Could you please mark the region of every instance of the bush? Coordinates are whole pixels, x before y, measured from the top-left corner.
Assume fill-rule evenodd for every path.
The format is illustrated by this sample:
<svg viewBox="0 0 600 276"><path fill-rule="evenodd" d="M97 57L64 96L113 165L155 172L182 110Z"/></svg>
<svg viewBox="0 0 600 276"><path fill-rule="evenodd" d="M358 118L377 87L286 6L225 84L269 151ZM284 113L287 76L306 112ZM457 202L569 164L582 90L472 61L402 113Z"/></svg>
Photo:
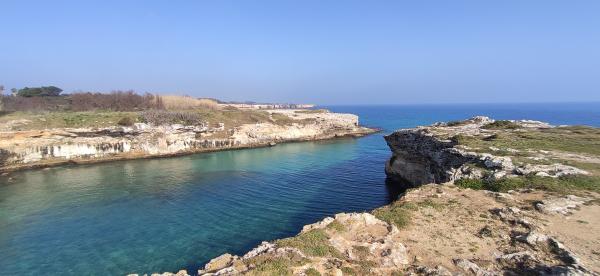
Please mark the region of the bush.
<svg viewBox="0 0 600 276"><path fill-rule="evenodd" d="M409 202L396 202L391 205L376 209L373 213L376 217L390 224L395 224L398 228L402 229L408 226L410 222L411 218L411 212L419 207L414 204Z"/></svg>
<svg viewBox="0 0 600 276"><path fill-rule="evenodd" d="M198 125L202 124L202 117L197 112L185 111L176 111L154 110L149 110L141 113L140 115L141 121L149 124L156 125L180 124L187 125Z"/></svg>
<svg viewBox="0 0 600 276"><path fill-rule="evenodd" d="M481 128L488 129L517 129L521 127L516 123L511 121L505 120L499 120L494 122L486 124Z"/></svg>
<svg viewBox="0 0 600 276"><path fill-rule="evenodd" d="M135 120L130 117L122 117L117 123L122 126L130 126L134 125L135 121Z"/></svg>
<svg viewBox="0 0 600 276"><path fill-rule="evenodd" d="M43 86L45 87L40 87L30 88L26 87L17 91L17 95L23 97L33 97L54 96L59 96L59 95L63 90L57 87L53 86Z"/></svg>
<svg viewBox="0 0 600 276"><path fill-rule="evenodd" d="M323 229L313 229L313 230L300 234L294 237L284 239L276 241L276 244L281 247L292 247L296 248L300 250L307 255L312 256L317 256L321 257L328 256L338 257L342 255L339 251L329 244L327 235Z"/></svg>
<svg viewBox="0 0 600 276"><path fill-rule="evenodd" d="M321 274L319 271L314 268L308 268L305 272L306 276L321 276Z"/></svg>
<svg viewBox="0 0 600 276"><path fill-rule="evenodd" d="M142 95L137 94L133 91L114 91L108 94L98 93L76 93L71 95L72 105L72 110L77 111L107 110L118 111L135 111L151 109L162 109L164 108L161 97L153 95L149 93Z"/></svg>
<svg viewBox="0 0 600 276"><path fill-rule="evenodd" d="M0 101L3 111L13 112L16 111L62 111L70 109L70 102L67 96L47 97L36 97L4 96L0 96Z"/></svg>

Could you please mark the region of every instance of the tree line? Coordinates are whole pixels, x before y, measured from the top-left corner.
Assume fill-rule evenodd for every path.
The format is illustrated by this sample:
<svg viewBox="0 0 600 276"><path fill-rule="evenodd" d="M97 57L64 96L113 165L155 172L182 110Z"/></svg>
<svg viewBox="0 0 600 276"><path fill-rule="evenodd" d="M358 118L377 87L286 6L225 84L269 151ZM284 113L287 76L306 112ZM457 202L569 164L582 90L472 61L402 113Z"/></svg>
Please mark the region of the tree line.
<svg viewBox="0 0 600 276"><path fill-rule="evenodd" d="M133 91L114 91L110 93L85 92L81 92L65 95L61 95L62 89L54 86L33 87L33 88L26 87L18 90L12 88L12 96L6 96L2 94L4 87L0 85L0 110L12 112L13 111L90 111L99 110L122 111L136 111L154 109L165 109L162 97L150 93L138 94Z"/></svg>

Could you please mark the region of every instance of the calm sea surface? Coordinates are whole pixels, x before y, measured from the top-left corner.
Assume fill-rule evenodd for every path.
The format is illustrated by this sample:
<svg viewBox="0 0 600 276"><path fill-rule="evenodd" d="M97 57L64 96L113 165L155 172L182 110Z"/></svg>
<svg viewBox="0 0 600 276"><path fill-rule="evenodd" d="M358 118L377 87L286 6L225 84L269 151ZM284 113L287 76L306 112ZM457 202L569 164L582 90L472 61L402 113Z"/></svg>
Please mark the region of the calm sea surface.
<svg viewBox="0 0 600 276"><path fill-rule="evenodd" d="M536 119L558 124L579 124L600 126L600 103L582 104L455 105L345 106L327 107L332 111L358 113L362 124L383 128L384 132L359 139L341 139L328 141L281 144L276 147L200 154L175 158L128 161L91 165L74 166L19 172L0 178L0 275L116 275L178 270L186 267L192 273L200 265L225 252L240 254L256 246L259 242L294 235L305 225L336 213L368 210L387 204L396 197L399 190L385 184L384 163L390 154L382 136L396 129L482 115L503 119Z"/></svg>

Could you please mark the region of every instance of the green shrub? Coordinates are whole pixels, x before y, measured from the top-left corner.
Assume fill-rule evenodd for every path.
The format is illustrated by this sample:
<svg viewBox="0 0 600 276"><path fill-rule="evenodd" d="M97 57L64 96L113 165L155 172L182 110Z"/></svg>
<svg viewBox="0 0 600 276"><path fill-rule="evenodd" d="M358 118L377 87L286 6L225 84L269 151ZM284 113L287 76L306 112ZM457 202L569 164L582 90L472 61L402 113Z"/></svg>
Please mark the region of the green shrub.
<svg viewBox="0 0 600 276"><path fill-rule="evenodd" d="M297 248L307 255L314 256L329 256L340 257L342 254L329 244L327 235L323 229L315 229L310 231L303 233L291 238L288 238L276 241L276 244L281 247L292 247Z"/></svg>
<svg viewBox="0 0 600 276"><path fill-rule="evenodd" d="M129 117L122 117L117 123L118 125L125 126L130 126L134 125L135 121L133 118Z"/></svg>
<svg viewBox="0 0 600 276"><path fill-rule="evenodd" d="M306 276L321 276L321 273L319 272L314 268L308 268L305 272Z"/></svg>
<svg viewBox="0 0 600 276"><path fill-rule="evenodd" d="M484 181L481 179L460 179L455 181L455 185L464 188L468 188L476 190L480 190L485 188Z"/></svg>
<svg viewBox="0 0 600 276"><path fill-rule="evenodd" d="M460 179L455 181L455 185L460 187L481 190L488 190L498 192L503 192L523 188L530 188L546 190L548 191L562 193L571 193L577 191L591 191L600 192L600 177L595 176L575 175L571 175L555 178L530 175L528 176L524 176L496 179Z"/></svg>
<svg viewBox="0 0 600 276"><path fill-rule="evenodd" d="M332 229L339 232L342 232L346 230L345 226L337 220L333 220L330 224L327 225L327 229Z"/></svg>
<svg viewBox="0 0 600 276"><path fill-rule="evenodd" d="M23 97L33 97L54 96L59 96L60 94L63 90L57 87L53 86L47 86L43 87L36 87L32 88L26 87L17 91L17 95Z"/></svg>
<svg viewBox="0 0 600 276"><path fill-rule="evenodd" d="M376 217L391 224L395 224L400 229L407 227L409 224L411 215L410 212L417 209L419 207L412 203L398 202L391 205L376 209L373 213Z"/></svg>
<svg viewBox="0 0 600 276"><path fill-rule="evenodd" d="M251 270L247 275L271 275L275 276L284 275L292 275L291 266L298 264L291 260L286 258L280 257L270 258L258 257L252 259L251 263L256 266L256 270Z"/></svg>
<svg viewBox="0 0 600 276"><path fill-rule="evenodd" d="M349 267L342 267L341 270L344 275L356 275L356 271L353 268Z"/></svg>
<svg viewBox="0 0 600 276"><path fill-rule="evenodd" d="M516 123L511 121L505 120L499 120L491 123L489 123L483 126L482 128L487 129L517 129L521 127Z"/></svg>

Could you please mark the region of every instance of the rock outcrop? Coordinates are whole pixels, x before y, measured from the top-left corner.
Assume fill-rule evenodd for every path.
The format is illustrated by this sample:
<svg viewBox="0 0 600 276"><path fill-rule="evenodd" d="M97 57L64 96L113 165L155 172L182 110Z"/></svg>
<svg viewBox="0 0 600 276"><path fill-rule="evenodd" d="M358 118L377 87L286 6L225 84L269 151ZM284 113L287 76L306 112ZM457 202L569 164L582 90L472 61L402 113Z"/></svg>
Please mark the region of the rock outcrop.
<svg viewBox="0 0 600 276"><path fill-rule="evenodd" d="M198 271L196 275L524 275L597 275L600 271L600 261L596 254L600 247L600 215L600 205L590 204L599 194L591 194L587 197L578 197L571 195L564 197L553 195L543 191L530 189L500 193L459 188L449 183L443 185L431 184L410 190L398 201L369 213L342 213L303 227L302 231L295 237L263 243L242 256L222 255L212 260ZM536 202L543 207L531 208L531 202ZM586 239L581 239L580 232L588 233Z"/></svg>
<svg viewBox="0 0 600 276"><path fill-rule="evenodd" d="M485 148L473 148L460 141L471 139L482 141L494 141L499 136L518 136L536 132L554 127L546 123L528 120L512 121L500 121L516 129L495 129L487 127L494 124L495 120L482 116L478 116L468 120L450 123L437 123L430 126L399 130L384 137L392 152L392 156L386 164L385 171L389 178L404 180L413 185L418 185L430 183L442 183L463 178L499 178L523 175L533 175L555 177L576 174L589 174L585 170L561 163L541 164L541 160L557 159L557 155L544 150L536 151L537 155L531 154L531 150L526 152L506 147L500 148L492 146ZM516 165L513 158L526 156L530 159L526 162L522 161ZM545 151L546 155L538 156ZM580 158L587 158L579 155Z"/></svg>
<svg viewBox="0 0 600 276"><path fill-rule="evenodd" d="M131 127L112 127L100 129L81 128L77 129L56 129L25 131L10 131L0 132L0 171L68 163L93 162L110 160L166 156L190 153L238 148L266 146L281 142L325 139L342 136L358 136L374 132L371 129L359 126L357 116L352 114L341 114L327 113L309 113L290 116L290 122L284 125L268 122L244 125L228 129L222 124L216 127L209 127L208 125L192 126L177 125L155 126L139 123ZM273 111L274 112L294 114L292 110Z"/></svg>

